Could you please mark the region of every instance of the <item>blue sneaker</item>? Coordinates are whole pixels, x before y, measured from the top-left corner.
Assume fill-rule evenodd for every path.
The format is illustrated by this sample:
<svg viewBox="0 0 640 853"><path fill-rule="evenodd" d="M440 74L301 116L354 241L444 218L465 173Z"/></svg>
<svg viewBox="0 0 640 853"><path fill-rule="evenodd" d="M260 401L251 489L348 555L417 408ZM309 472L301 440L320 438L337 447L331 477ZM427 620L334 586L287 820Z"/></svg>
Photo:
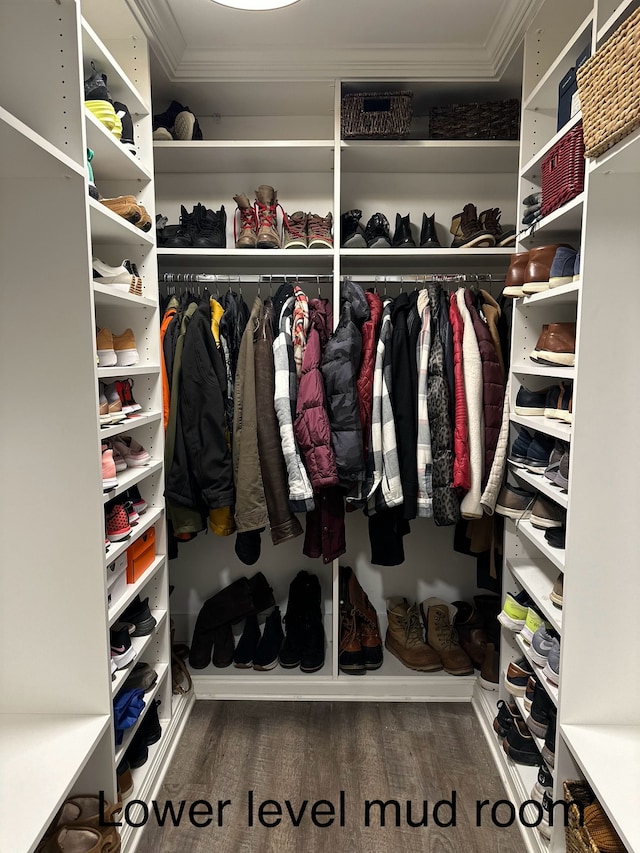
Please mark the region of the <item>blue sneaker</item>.
<svg viewBox="0 0 640 853"><path fill-rule="evenodd" d="M578 251L575 258L574 262L573 279L574 282L580 280L580 265L581 253L582 252Z"/></svg>
<svg viewBox="0 0 640 853"><path fill-rule="evenodd" d="M545 402L549 388L538 391L530 391L522 385L517 393L514 410L516 414L527 416L545 416Z"/></svg>
<svg viewBox="0 0 640 853"><path fill-rule="evenodd" d="M552 288L560 286L564 284L571 283L573 279L577 250L564 246L559 246L554 256L550 270L549 281L549 287Z"/></svg>
<svg viewBox="0 0 640 853"><path fill-rule="evenodd" d="M533 434L526 429L522 428L512 445L510 454L508 460L517 467L526 467L527 455L529 447L533 439Z"/></svg>
<svg viewBox="0 0 640 853"><path fill-rule="evenodd" d="M554 448L555 442L554 438L545 434L540 432L536 432L533 439L529 445L524 465L527 469L533 473L543 473L549 464L550 456Z"/></svg>

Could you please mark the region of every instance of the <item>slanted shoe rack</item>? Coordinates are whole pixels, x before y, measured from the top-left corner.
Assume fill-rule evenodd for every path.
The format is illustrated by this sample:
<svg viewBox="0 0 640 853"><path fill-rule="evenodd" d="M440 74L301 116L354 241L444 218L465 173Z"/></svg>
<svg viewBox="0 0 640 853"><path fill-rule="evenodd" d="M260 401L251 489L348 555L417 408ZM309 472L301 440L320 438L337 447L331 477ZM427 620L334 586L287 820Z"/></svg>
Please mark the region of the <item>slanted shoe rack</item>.
<svg viewBox="0 0 640 853"><path fill-rule="evenodd" d="M566 549L552 548L530 522L506 520L504 593L525 590L561 638L560 685L554 689L535 664L531 664L557 708L553 801L563 800L563 780L587 779L629 851L640 850L640 818L637 807L640 790L640 684L635 676L640 666L636 627L632 615L640 602L636 532L640 503L636 486L640 470L631 439L640 414L637 389L638 338L636 328L640 297L637 285L638 253L636 200L640 189L640 135L637 131L596 160L586 160L585 192L544 218L519 241L519 250L563 241L582 249L579 280L515 301L510 384L512 409L520 384L535 391L564 379L573 379L573 424L540 417L523 417L512 413L512 441L522 425L570 443L569 489L565 494L540 475L513 470L509 480L539 493L567 510ZM593 4L575 0L562 6L546 0L525 39L519 201L541 188L541 162L548 150L581 118L579 113L556 132L557 85L588 44L593 52L639 4L598 0ZM530 799L538 768L515 764L505 753L491 725L497 709L484 691L475 689L474 704L514 805ZM544 322L577 321L576 366L567 368L536 365L529 357ZM535 828L521 827L528 852L566 850L562 810L557 806L549 843ZM528 655L528 648L514 632L502 629L500 698L511 699L502 683L509 661ZM559 571L564 573L563 607L559 610L548 597ZM535 822L537 814L529 807L528 820Z"/></svg>
<svg viewBox="0 0 640 853"><path fill-rule="evenodd" d="M116 767L134 732L130 730L116 752L111 704L127 673L110 674L109 629L137 593L148 598L158 625L151 636L133 640L139 655L159 672L156 687L145 696L147 710L157 697L163 733L145 765L134 772L135 798L150 799L159 783L193 698L172 698L168 603L169 594L163 497L163 441L155 232L143 233L89 197L85 149L93 148L95 180L102 196L133 194L154 214L153 172L147 43L123 1L108 6L93 2L1 2L0 7L0 116L2 207L3 308L1 321L3 417L2 564L1 627L4 646L0 708L0 849L31 852L67 795L103 791L111 803L116 797ZM126 103L133 117L137 150L135 158L84 107L83 83L92 59L107 76L111 96ZM107 605L107 564L153 525L156 533L156 556L151 566L121 597ZM152 454L150 465L118 474L118 488L104 496L101 479L101 438L130 433ZM127 542L112 544L105 556L104 503L109 498L136 484L149 506ZM134 395L143 409L139 419L100 429L97 407L98 382L133 377ZM96 368L96 324L120 333L129 326L134 332L141 361L132 368ZM145 282L141 299L92 282L92 254L115 266L127 257L136 263ZM123 850L130 849L136 834L126 827L122 832Z"/></svg>

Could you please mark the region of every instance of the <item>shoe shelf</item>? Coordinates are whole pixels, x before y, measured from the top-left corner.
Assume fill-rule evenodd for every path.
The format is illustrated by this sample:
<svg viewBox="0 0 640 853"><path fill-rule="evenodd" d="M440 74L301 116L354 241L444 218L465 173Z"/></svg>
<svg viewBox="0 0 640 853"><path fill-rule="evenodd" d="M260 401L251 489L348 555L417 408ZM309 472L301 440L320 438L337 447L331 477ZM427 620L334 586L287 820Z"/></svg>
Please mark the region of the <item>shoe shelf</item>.
<svg viewBox="0 0 640 853"><path fill-rule="evenodd" d="M141 426L152 424L160 420L164 416L159 412L151 412L145 413L143 412L128 418L120 423L113 426L100 428L100 440L124 433Z"/></svg>
<svg viewBox="0 0 640 853"><path fill-rule="evenodd" d="M116 175L119 180L127 180L148 183L152 180L153 176L140 160L134 157L91 111L85 108L84 112L87 138L87 146L93 150L95 156L91 163L96 182L113 180Z"/></svg>
<svg viewBox="0 0 640 853"><path fill-rule="evenodd" d="M121 745L116 747L115 754L115 762L116 766L120 763L126 751L130 745L131 741L154 700L159 692L165 678L170 675L170 668L168 664L159 663L155 663L154 668L158 674L158 678L153 688L144 695L145 706L134 725L125 731Z"/></svg>
<svg viewBox="0 0 640 853"><path fill-rule="evenodd" d="M149 297L141 297L114 290L113 286L106 284L101 284L94 279L92 283L95 304L102 307L149 308L157 308L158 304L157 300Z"/></svg>
<svg viewBox="0 0 640 853"><path fill-rule="evenodd" d="M531 360L524 362L516 362L512 367L512 373L519 374L537 376L545 376L560 379L567 379L572 380L575 376L575 366L568 366L539 364ZM548 418L546 420L554 420Z"/></svg>
<svg viewBox="0 0 640 853"><path fill-rule="evenodd" d="M640 174L640 128L632 133L597 159L592 159L588 161L591 174L606 174L610 173L631 174Z"/></svg>
<svg viewBox="0 0 640 853"><path fill-rule="evenodd" d="M640 851L640 818L638 808L640 800L640 725L596 725L560 724L560 734L629 851ZM623 768L628 768L626 778L622 778Z"/></svg>
<svg viewBox="0 0 640 853"><path fill-rule="evenodd" d="M161 627L167 616L167 610L152 609L151 614L156 619L157 624L153 632L146 636L140 637L131 637L131 644L136 652L136 656L132 662L126 667L116 672L115 677L111 684L111 688L112 696L115 696L123 686L127 678L131 673L135 663L139 662L154 638L156 633ZM162 665L158 664L154 664L154 668L160 669ZM160 681L160 674L157 680ZM145 694L145 703L147 702Z"/></svg>
<svg viewBox="0 0 640 853"><path fill-rule="evenodd" d="M507 559L507 565L516 581L525 589L557 633L562 635L562 609L553 604L549 596L555 581L555 576L541 561L535 561L528 557L513 557Z"/></svg>
<svg viewBox="0 0 640 853"><path fill-rule="evenodd" d="M402 140L394 141L364 140L360 141L341 141L341 172L352 173L435 173L439 174L486 173L514 173L518 169L519 141L425 140Z"/></svg>
<svg viewBox="0 0 640 853"><path fill-rule="evenodd" d="M523 535L532 544L558 569L564 573L565 549L551 547L544 537L544 531L533 526L529 520L521 520L516 525L518 532Z"/></svg>
<svg viewBox="0 0 640 853"><path fill-rule="evenodd" d="M131 770L134 787L130 799L141 800L148 803L158 792L159 782L170 762L175 750L195 699L195 694L193 690L187 695L172 695L170 719L162 715L167 711L161 704L158 709L159 718L162 729L162 736L158 742L148 747L148 758L143 766ZM134 806L129 809L130 822L119 828L123 850L132 849L135 843L132 839L133 834L145 831L132 825L139 821L142 810L140 806Z"/></svg>
<svg viewBox="0 0 640 853"><path fill-rule="evenodd" d="M108 614L109 628L118 621L121 614L146 585L152 580L165 565L166 561L165 555L158 554L150 565L135 583L131 584L127 584L126 593L114 604L108 609ZM158 519L156 518L151 524L147 524L142 530L138 531L136 526L136 535L127 540L125 544L128 547ZM112 558L108 558L107 563L112 562Z"/></svg>
<svg viewBox="0 0 640 853"><path fill-rule="evenodd" d="M538 676L538 679L557 708L559 691L558 686L551 683L543 673L544 667L541 667L533 661L530 655L530 647L521 639L520 634L516 634L515 638L517 646L533 668L534 673Z"/></svg>
<svg viewBox="0 0 640 853"><path fill-rule="evenodd" d="M118 486L103 493L103 499L104 503L121 494L128 489L139 483L147 477L156 473L162 469L163 461L159 459L151 459L148 465L132 468L128 468L127 470L117 474Z"/></svg>
<svg viewBox="0 0 640 853"><path fill-rule="evenodd" d="M538 767L516 764L504 751L501 740L493 728L493 720L498 712L494 701L495 693L488 695L478 684L473 693L472 703L489 747L507 792L507 797L515 806L531 799L531 791L537 779ZM520 829L527 853L549 853L550 845L536 828L521 825ZM533 823L538 815L530 806L525 814L528 820Z"/></svg>
<svg viewBox="0 0 640 853"><path fill-rule="evenodd" d="M513 697L519 711L526 723L529 713L526 709L523 697ZM529 731L534 741L539 752L541 753L545 743L544 738L541 738L536 735L529 728ZM549 769L553 772L552 768Z"/></svg>
<svg viewBox="0 0 640 853"><path fill-rule="evenodd" d="M2 107L0 105L0 149L3 153L0 163L0 178L5 179L25 178L36 179L79 177L84 178L84 169L66 154L37 133Z"/></svg>
<svg viewBox="0 0 640 853"><path fill-rule="evenodd" d="M157 141L153 143L155 174L171 173L178 174L210 174L214 173L237 174L331 172L334 166L334 140L302 140L213 140L191 141Z"/></svg>
<svg viewBox="0 0 640 853"><path fill-rule="evenodd" d="M579 110L532 158L523 166L520 173L521 178L539 186L542 180L541 173L541 167L542 161L551 148L558 142L581 120L582 116Z"/></svg>
<svg viewBox="0 0 640 853"><path fill-rule="evenodd" d="M25 714L0 714L0 752L2 756L2 773L0 777L0 849L4 851L19 851L29 853L35 849L41 835L48 826L89 760L94 750L111 725L111 715L71 715Z"/></svg>
<svg viewBox="0 0 640 853"><path fill-rule="evenodd" d="M535 474L523 468L521 468L511 463L511 472L521 480L535 490L540 492L567 510L569 499L568 492L564 492L556 485L552 483L542 474Z"/></svg>
<svg viewBox="0 0 640 853"><path fill-rule="evenodd" d="M585 196L583 192L530 227L520 232L519 239L521 243L527 243L529 247L535 243L540 245L557 241L561 242L568 232L578 232L578 239L582 226L584 202Z"/></svg>
<svg viewBox="0 0 640 853"><path fill-rule="evenodd" d="M157 365L139 365L132 366L118 366L102 368L97 368L97 373L98 379L102 380L111 378L115 378L146 375L155 375L160 373L160 367Z"/></svg>
<svg viewBox="0 0 640 853"><path fill-rule="evenodd" d="M539 431L543 433L566 442L571 442L571 425L562 421L545 417L525 416L511 413L509 417L511 422L525 427L530 430ZM518 370L514 368L513 373L524 374L530 372L525 370ZM565 378L556 373L552 373L554 378ZM532 375L541 375L535 373Z"/></svg>
<svg viewBox="0 0 640 853"><path fill-rule="evenodd" d="M578 280L553 288L548 289L528 296L525 296L520 304L525 307L535 304L544 303L545 305L554 304L572 304L577 302L581 282Z"/></svg>
<svg viewBox="0 0 640 853"><path fill-rule="evenodd" d="M561 81L567 72L574 64L575 59L592 41L592 31L594 16L593 10L582 22L557 56L554 61L530 93L524 100L523 109L540 112L547 112L555 116L557 111L558 88Z"/></svg>
<svg viewBox="0 0 640 853"><path fill-rule="evenodd" d="M114 56L87 21L83 18L81 23L82 37L82 53L85 66L84 70L87 77L90 72L90 61L94 61L98 71L107 75L109 91L112 99L125 103L132 115L146 116L150 114L150 108L146 101L136 87L131 82Z"/></svg>
<svg viewBox="0 0 640 853"><path fill-rule="evenodd" d="M122 217L114 213L104 205L90 197L89 204L91 235L93 245L110 244L116 243L133 247L141 246L149 249L154 243L153 231L145 232L130 223Z"/></svg>

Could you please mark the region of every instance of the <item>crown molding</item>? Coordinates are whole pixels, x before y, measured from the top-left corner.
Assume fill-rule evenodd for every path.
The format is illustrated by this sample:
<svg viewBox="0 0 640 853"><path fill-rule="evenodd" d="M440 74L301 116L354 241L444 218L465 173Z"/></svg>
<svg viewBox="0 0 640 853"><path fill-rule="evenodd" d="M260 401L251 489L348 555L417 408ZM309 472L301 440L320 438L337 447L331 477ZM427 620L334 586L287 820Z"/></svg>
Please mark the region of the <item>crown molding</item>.
<svg viewBox="0 0 640 853"><path fill-rule="evenodd" d="M485 45L488 54L492 60L495 78L499 79L510 62L523 39L527 30L543 4L545 0L532 0L528 3L523 3L519 0L504 0L503 7L497 19L490 36Z"/></svg>
<svg viewBox="0 0 640 853"><path fill-rule="evenodd" d="M187 47L178 24L167 0L127 0L127 4L149 41L162 67L170 80L173 76Z"/></svg>

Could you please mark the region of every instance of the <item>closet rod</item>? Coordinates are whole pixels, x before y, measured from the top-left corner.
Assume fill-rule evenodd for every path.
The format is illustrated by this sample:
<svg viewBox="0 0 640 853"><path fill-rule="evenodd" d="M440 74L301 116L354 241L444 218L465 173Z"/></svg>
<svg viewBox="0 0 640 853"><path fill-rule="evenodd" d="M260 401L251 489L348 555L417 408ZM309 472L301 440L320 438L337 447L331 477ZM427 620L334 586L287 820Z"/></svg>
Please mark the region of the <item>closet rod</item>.
<svg viewBox="0 0 640 853"><path fill-rule="evenodd" d="M385 275L376 277L352 275L342 277L359 283L382 284L396 283L401 284L444 283L468 283L472 284L481 282L494 283L503 283L506 279L505 275L482 274L426 274L417 276Z"/></svg>
<svg viewBox="0 0 640 853"><path fill-rule="evenodd" d="M290 281L306 281L318 283L323 282L333 282L333 276L325 274L316 275L308 274L275 273L250 276L237 276L221 274L164 273L160 279L165 283L194 283L253 284L266 284Z"/></svg>

